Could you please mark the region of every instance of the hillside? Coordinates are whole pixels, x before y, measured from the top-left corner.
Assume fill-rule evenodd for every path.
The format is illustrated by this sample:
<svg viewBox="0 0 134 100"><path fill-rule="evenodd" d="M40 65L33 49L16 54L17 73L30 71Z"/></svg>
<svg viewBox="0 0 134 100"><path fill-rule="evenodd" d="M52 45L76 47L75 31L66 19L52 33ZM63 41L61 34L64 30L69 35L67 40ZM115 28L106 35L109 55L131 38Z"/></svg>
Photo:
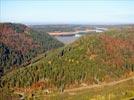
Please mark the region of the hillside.
<svg viewBox="0 0 134 100"><path fill-rule="evenodd" d="M104 82L109 82L114 81L134 75L134 29L132 28L133 29L115 30L111 30L104 33L87 35L82 37L73 43L65 46L56 50L52 50L45 55L42 59L34 63L34 62L29 65L26 67L18 69L8 73L2 77L1 83L1 87L6 87L14 90L15 91L28 92L32 92L37 89L44 90L48 89L50 91L63 91L64 89L78 87L82 85L82 84L89 85L100 84Z"/></svg>
<svg viewBox="0 0 134 100"><path fill-rule="evenodd" d="M53 38L46 33L45 32L43 33L37 32L37 31L30 28L25 25L21 24L11 23L0 23L0 75L1 75L8 70L13 69L11 68L17 67L25 63L30 61L33 58L42 53L51 49L57 48L63 46L63 44L54 38Z"/></svg>
<svg viewBox="0 0 134 100"><path fill-rule="evenodd" d="M130 77L130 78L125 79L122 81L123 80L119 81L116 81L119 82L119 83L116 83L117 82L115 81L110 83L108 83L104 85L103 84L101 85L93 85L86 88L87 87L82 87L84 88L85 88L85 89L74 91L65 92L61 94L56 94L55 92L55 95L49 95L49 96L41 94L41 93L39 90L36 94L35 92L35 96L31 97L32 98L34 98L44 100L64 100L62 99L67 100L93 100L91 99L96 100L122 100L126 99L124 100L133 100L134 98L134 77ZM31 96L27 96L27 98L30 98L30 97ZM114 82L117 84L113 84Z"/></svg>

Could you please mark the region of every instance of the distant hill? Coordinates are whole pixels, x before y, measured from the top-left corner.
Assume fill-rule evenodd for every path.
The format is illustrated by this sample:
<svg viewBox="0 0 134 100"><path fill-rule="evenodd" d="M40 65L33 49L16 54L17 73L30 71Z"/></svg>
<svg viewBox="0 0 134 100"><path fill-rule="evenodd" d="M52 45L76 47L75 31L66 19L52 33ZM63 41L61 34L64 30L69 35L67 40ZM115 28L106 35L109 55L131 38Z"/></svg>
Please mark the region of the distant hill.
<svg viewBox="0 0 134 100"><path fill-rule="evenodd" d="M112 25L86 25L82 24L84 25L80 24L82 25L68 24L52 24L50 25L30 25L30 27L41 32L69 32L76 31L80 30L80 31L88 29L91 30L89 29L93 30L91 29L102 28L109 28L107 29L112 28L113 29L114 28L119 29L123 28L127 28L134 27L134 25L132 24L126 24Z"/></svg>
<svg viewBox="0 0 134 100"><path fill-rule="evenodd" d="M63 46L63 43L60 42L54 38L51 37L51 36L44 32L44 33L39 32L28 27L26 25L13 23L0 23L0 73L1 75L8 70L21 65L22 64L29 61L33 58L37 56L37 55L52 49L57 48Z"/></svg>
<svg viewBox="0 0 134 100"><path fill-rule="evenodd" d="M89 85L95 84L99 84L103 82L108 82L117 80L121 78L127 77L131 75L134 75L134 29L132 28L133 29L116 30L112 30L104 32L106 33L94 34L86 35L82 37L73 43L61 48L48 52L44 58L27 66L23 68L18 69L8 73L4 76L2 78L1 83L2 87L9 87L7 88L13 87L22 88L31 87L31 90L38 87L42 87L42 89L55 89L55 88L61 91L62 91L66 88L70 88L78 86L82 84L83 83Z"/></svg>

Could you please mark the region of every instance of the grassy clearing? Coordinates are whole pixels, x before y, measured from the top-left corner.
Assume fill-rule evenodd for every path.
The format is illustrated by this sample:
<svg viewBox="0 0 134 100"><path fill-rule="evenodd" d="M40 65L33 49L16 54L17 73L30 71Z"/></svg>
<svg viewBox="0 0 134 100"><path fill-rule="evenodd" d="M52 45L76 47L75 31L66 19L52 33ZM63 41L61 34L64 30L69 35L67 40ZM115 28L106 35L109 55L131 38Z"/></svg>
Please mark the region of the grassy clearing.
<svg viewBox="0 0 134 100"><path fill-rule="evenodd" d="M60 92L55 92L48 94L46 94L45 90L41 89L35 91L31 93L30 94L26 93L22 96L17 95L19 94L14 94L13 91L8 91L8 92L6 91L7 89L0 90L0 100L18 100L20 98L24 97L24 100L133 100L134 98L134 78L132 78L126 81L124 81L120 83L118 83L114 85L107 85L99 87L92 88L90 89L86 89L75 91L59 93Z"/></svg>
<svg viewBox="0 0 134 100"><path fill-rule="evenodd" d="M47 95L44 94L43 91L39 90L41 91L36 91L33 97L29 96L27 96L27 100L28 99L32 98L30 99L43 100L127 100L134 99L134 79L133 79L126 81L122 83L119 83L115 85L109 86L99 87L90 89L86 89L73 92L56 93L54 93Z"/></svg>

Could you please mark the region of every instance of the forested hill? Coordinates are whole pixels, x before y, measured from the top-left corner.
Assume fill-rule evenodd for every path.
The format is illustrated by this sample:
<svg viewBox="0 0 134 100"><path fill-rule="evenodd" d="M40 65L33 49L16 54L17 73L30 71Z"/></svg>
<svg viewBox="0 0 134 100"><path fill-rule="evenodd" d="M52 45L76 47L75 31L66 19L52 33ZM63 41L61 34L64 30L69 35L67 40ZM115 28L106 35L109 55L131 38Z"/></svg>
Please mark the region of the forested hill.
<svg viewBox="0 0 134 100"><path fill-rule="evenodd" d="M16 67L31 60L31 59L39 54L40 54L51 49L57 48L63 46L63 43L60 42L46 33L37 32L37 31L30 28L25 25L21 24L11 23L0 23L0 74L3 74L5 70L12 69L14 67Z"/></svg>
<svg viewBox="0 0 134 100"><path fill-rule="evenodd" d="M86 85L97 84L104 82L108 82L117 80L121 78L131 76L129 75L134 75L134 29L125 29L123 30L113 30L107 31L104 33L87 35L82 37L73 43L61 48L48 52L46 57L26 67L18 69L6 74L4 77L2 77L1 83L2 87L6 87L11 88L15 87L20 88L24 88L28 87L28 89L33 89L38 87L38 86L43 88L41 89L48 89L50 88L51 90L55 88L59 90L63 90L67 88L78 86L83 83L88 84Z"/></svg>

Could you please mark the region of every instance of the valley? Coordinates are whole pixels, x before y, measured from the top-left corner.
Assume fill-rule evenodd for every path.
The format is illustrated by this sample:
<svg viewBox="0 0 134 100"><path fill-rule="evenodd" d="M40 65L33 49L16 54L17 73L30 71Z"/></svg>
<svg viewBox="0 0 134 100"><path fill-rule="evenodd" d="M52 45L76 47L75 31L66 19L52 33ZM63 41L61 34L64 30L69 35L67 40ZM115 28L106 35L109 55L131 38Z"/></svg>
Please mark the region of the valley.
<svg viewBox="0 0 134 100"><path fill-rule="evenodd" d="M134 100L134 11L133 13L134 5L134 0L0 0L0 100Z"/></svg>
<svg viewBox="0 0 134 100"><path fill-rule="evenodd" d="M15 64L16 67L11 67L11 69L4 69L4 73L1 75L0 82L1 90L0 88L1 97L4 98L9 97L13 98L34 99L34 98L38 99L55 100L59 100L64 98L73 100L78 99L78 100L84 98L84 100L91 98L97 99L98 98L106 99L107 98L115 99L118 95L120 99L123 98L133 98L134 94L134 88L133 84L134 84L133 78L134 74L134 58L133 60L134 54L134 30L133 26L127 26L129 27L124 26L123 28L117 28L106 26L110 28L103 32L98 33L96 32L89 32L83 35L72 42L63 44L63 43L58 41L55 37L51 36L43 31L36 30L35 34L35 28L31 28L33 33L29 33L29 31L21 32L23 33L13 31L12 33L8 33L2 30L2 46L6 43L7 47L5 48L13 48L10 50L19 50L23 55L27 51L22 51L14 47L15 46L17 47L17 44L12 46L10 42L5 42L6 36L8 36L9 41L13 41L10 37L14 39L14 35L19 34L33 34L36 38L34 40L41 41L41 46L43 46L42 42L47 43L47 39L43 36L47 34L52 40L52 41L57 41L55 45L51 44L51 48L48 47L48 51L45 47L37 49L36 55L23 63ZM12 24L7 28L11 29L10 27L14 25L19 28L23 25L18 26L18 24ZM29 35L25 35L25 39L30 38ZM7 63L9 58L10 58L12 62L12 57L8 56L7 59ZM17 43L21 40L23 44L23 41L18 37ZM5 60L1 60L1 63L4 63ZM6 49L1 48L1 52ZM4 53L2 53L1 57L3 57ZM121 94L117 95L120 91L121 91ZM6 34L10 34L12 35L4 35ZM43 50L40 52L37 50ZM29 41L25 43L30 43ZM49 42L54 43L56 42ZM22 37L23 36L17 36Z"/></svg>

